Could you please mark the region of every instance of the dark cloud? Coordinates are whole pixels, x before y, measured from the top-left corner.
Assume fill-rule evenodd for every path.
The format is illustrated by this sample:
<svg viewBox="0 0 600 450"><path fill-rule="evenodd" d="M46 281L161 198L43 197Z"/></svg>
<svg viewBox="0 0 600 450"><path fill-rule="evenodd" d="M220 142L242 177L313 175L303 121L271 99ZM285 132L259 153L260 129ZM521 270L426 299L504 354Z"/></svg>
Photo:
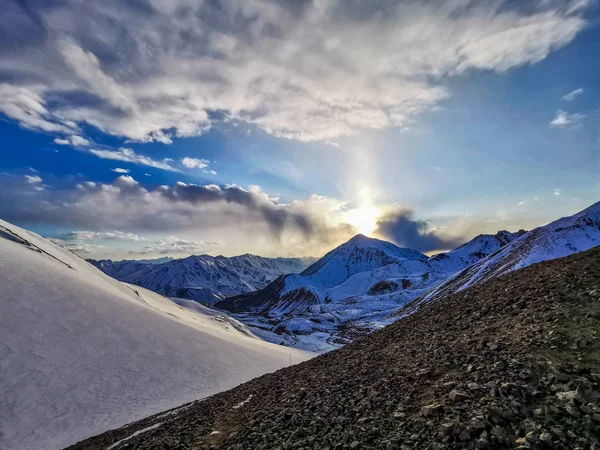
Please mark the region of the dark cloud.
<svg viewBox="0 0 600 450"><path fill-rule="evenodd" d="M149 191L128 175L119 176L112 184L101 184L84 181L73 190L57 190L53 188L38 190L19 177L5 175L0 178L5 189L0 190L0 215L3 219L23 225L38 224L69 226L92 230L115 229L157 231L177 230L191 228L218 228L226 225L241 227L266 224L268 233L274 238L279 239L285 230L302 233L306 239L327 239L331 227L323 225L320 216L304 208L288 204L280 204L276 198L272 198L258 188L247 190L235 185L224 186L210 185L203 186L180 183L173 186L165 186Z"/></svg>
<svg viewBox="0 0 600 450"><path fill-rule="evenodd" d="M173 201L184 201L194 204L207 203L220 201L237 204L245 207L252 211L259 212L271 230L275 235L280 236L286 226L290 225L295 227L306 235L310 235L314 230L313 219L306 214L293 211L286 207L277 204L276 200L270 198L265 194L261 192L248 191L236 185L221 187L214 185L201 186L179 183L171 189L162 189L163 196Z"/></svg>
<svg viewBox="0 0 600 450"><path fill-rule="evenodd" d="M400 246L409 248L423 252L427 252L437 250L446 250L453 249L464 243L464 239L459 237L455 238L446 238L441 236L434 230L430 230L429 224L426 220L420 219L414 219L414 211L407 209L398 209L398 210L387 214L377 222L377 228L375 232L383 237L392 241Z"/></svg>

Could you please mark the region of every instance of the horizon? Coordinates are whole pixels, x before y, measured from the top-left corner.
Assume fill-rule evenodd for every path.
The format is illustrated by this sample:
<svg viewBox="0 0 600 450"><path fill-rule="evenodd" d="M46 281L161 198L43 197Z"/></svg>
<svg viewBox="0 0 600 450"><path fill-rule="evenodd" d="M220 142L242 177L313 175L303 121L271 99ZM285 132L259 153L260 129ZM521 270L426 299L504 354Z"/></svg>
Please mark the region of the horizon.
<svg viewBox="0 0 600 450"><path fill-rule="evenodd" d="M523 5L508 1L449 1L435 6L416 1L288 3L276 1L165 2L145 0L132 4L110 1L99 4L10 1L0 17L4 29L0 55L0 132L4 138L0 178L5 188L0 194L0 218L50 238L86 259L136 260L204 254L231 257L248 253L268 257L319 257L359 233L431 255L452 250L479 235L530 230L582 210L600 200L600 107L599 60L589 56L600 54L600 9L597 1L546 1Z"/></svg>
<svg viewBox="0 0 600 450"><path fill-rule="evenodd" d="M192 257L201 257L208 256L216 258L231 258L247 256L255 256L263 258L269 258L274 259L278 258L295 259L316 259L312 264L338 248L347 244L351 241L359 237L363 237L372 240L376 240L397 245L388 240L376 237L372 237L362 233L358 233L347 240L319 255L287 256L268 256L252 253L235 254L228 256L218 254L212 255L207 253L184 255L186 256L176 257L165 255L156 257L140 258L135 259L129 258L118 260L112 260L113 262L136 261L146 261L168 259L172 261L184 259ZM429 258L456 250L461 247L482 236L495 236L504 232L513 233L528 233L537 228L543 227L552 223L570 216L561 216L547 223L531 229L527 229L521 228L515 231L503 230L499 230L495 233L480 233L467 241L457 245L456 247L442 251L438 251L424 252L423 254ZM576 214L592 207L600 203L600 200L574 213ZM87 260L91 260L102 261L94 258L83 258ZM409 247L398 246L399 248L410 249ZM107 261L111 258L105 258Z"/></svg>

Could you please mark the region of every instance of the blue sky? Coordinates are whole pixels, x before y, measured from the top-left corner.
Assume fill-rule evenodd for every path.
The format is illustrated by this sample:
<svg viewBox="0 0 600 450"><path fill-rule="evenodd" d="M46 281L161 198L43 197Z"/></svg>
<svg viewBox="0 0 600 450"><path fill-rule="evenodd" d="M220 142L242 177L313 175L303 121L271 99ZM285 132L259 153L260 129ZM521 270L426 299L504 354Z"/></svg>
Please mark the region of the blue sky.
<svg viewBox="0 0 600 450"><path fill-rule="evenodd" d="M0 217L44 234L87 257L138 258L200 254L319 255L359 232L390 240L377 222L396 223L395 243L429 253L449 249L480 233L534 228L600 200L600 35L598 3L591 1L488 2L453 0L438 3L410 1L297 3L258 1L216 3L150 0L127 5L111 1L100 4L12 2L0 13L0 132L2 143Z"/></svg>

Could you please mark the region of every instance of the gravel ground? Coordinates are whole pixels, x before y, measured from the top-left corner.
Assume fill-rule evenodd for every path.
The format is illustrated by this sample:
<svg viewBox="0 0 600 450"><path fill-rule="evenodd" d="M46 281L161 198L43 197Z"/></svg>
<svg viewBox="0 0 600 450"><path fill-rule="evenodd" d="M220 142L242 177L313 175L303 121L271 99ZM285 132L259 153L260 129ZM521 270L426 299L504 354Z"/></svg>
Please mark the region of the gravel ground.
<svg viewBox="0 0 600 450"><path fill-rule="evenodd" d="M159 415L78 443L70 449L149 449L396 449L523 448L546 449L600 449L600 257L600 247L586 252L539 264L505 275L425 306L412 315L339 350L259 378L231 390L166 414Z"/></svg>

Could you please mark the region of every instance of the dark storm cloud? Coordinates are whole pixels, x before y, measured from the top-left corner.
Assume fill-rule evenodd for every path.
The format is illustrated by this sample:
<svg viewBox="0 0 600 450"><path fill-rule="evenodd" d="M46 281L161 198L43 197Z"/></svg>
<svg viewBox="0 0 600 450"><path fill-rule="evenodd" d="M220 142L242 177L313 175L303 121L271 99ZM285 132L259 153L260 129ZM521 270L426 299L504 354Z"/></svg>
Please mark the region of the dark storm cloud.
<svg viewBox="0 0 600 450"><path fill-rule="evenodd" d="M237 224L266 224L268 232L273 238L280 238L285 230L300 232L307 238L325 239L330 229L322 224L319 217L297 205L282 204L257 188L246 190L238 186L195 185L179 183L173 186L165 186L149 191L130 176L124 175L119 177L111 184L101 184L87 181L79 183L75 190L58 190L45 184L43 179L33 184L25 178L3 174L0 179L4 189L0 190L0 217L9 221L24 224L32 223L83 228L91 230L112 229L151 231L165 231L183 229L190 227L206 228Z"/></svg>
<svg viewBox="0 0 600 450"><path fill-rule="evenodd" d="M236 185L222 187L211 185L202 186L179 183L171 189L162 189L162 195L172 201L183 201L195 204L207 203L220 201L237 204L245 207L249 210L259 212L271 230L276 235L280 235L288 224L297 228L307 235L311 234L315 227L310 217L303 213L295 212L284 206L278 205L276 201L261 192L248 191Z"/></svg>
<svg viewBox="0 0 600 450"><path fill-rule="evenodd" d="M414 212L407 209L400 209L382 217L377 223L376 233L392 241L400 246L410 248L422 252L427 252L437 250L447 250L455 248L465 242L464 238L445 238L441 236L434 230L430 230L429 224L426 220L418 219L414 219Z"/></svg>

